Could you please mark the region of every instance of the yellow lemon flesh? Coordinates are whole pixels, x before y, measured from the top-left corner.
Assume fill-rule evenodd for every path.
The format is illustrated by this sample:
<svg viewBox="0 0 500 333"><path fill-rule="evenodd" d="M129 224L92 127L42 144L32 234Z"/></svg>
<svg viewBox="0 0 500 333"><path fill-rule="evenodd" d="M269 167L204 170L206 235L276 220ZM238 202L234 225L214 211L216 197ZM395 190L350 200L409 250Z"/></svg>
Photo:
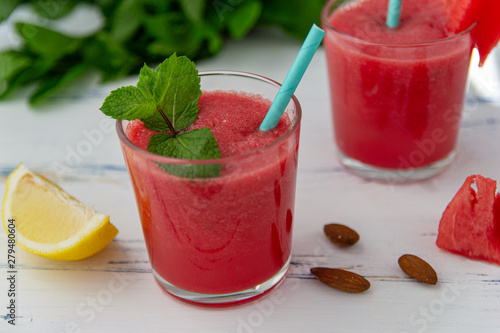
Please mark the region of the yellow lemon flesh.
<svg viewBox="0 0 500 333"><path fill-rule="evenodd" d="M29 252L40 256L58 260L77 260L86 258L98 252L111 242L118 232L114 225L110 223L109 216L99 213L75 199L49 180L31 171L21 163L7 178L5 193L2 206L2 218L5 231L9 233L8 227L13 219L16 244Z"/></svg>

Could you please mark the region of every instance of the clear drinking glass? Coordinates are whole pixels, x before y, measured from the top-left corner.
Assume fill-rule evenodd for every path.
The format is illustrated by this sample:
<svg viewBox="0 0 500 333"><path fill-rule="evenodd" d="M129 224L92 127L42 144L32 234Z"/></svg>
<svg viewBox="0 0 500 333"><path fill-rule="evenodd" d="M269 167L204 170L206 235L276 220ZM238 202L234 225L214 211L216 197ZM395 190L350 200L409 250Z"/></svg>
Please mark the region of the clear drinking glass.
<svg viewBox="0 0 500 333"><path fill-rule="evenodd" d="M134 189L147 248L154 276L161 287L170 294L185 301L201 305L224 306L237 304L260 297L280 283L284 278L289 266L291 255L292 223L293 222L301 109L299 102L294 96L285 111L292 123L285 133L273 142L258 149L239 155L210 160L184 160L155 155L136 146L128 139L124 131L128 121L117 121L117 130L124 156ZM241 91L259 95L272 100L281 85L264 77L247 73L226 71L200 72L202 91L219 90ZM221 176L212 178L183 178L165 172L160 166L165 164L183 167L221 165Z"/></svg>
<svg viewBox="0 0 500 333"><path fill-rule="evenodd" d="M333 27L330 22L331 17L339 7L353 4L359 0L330 0L322 10L322 25L326 32L324 42L328 70L335 139L341 163L354 173L366 178L392 182L405 182L426 179L443 171L453 161L460 124L472 47L471 33L472 27L456 35L424 43L398 44L371 42L348 35ZM369 34L374 28L368 25L359 27Z"/></svg>

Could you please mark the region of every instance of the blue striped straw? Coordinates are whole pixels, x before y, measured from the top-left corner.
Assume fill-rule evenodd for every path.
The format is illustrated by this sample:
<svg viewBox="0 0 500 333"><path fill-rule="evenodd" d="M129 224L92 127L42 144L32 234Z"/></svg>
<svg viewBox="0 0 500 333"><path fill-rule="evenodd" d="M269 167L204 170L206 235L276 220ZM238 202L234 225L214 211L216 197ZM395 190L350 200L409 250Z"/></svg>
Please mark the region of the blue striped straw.
<svg viewBox="0 0 500 333"><path fill-rule="evenodd" d="M272 104L259 128L262 131L266 131L276 127L295 91L307 68L322 40L324 36L325 32L315 24L313 24L290 69Z"/></svg>
<svg viewBox="0 0 500 333"><path fill-rule="evenodd" d="M396 28L400 24L401 6L402 0L389 0L389 2L387 14L386 25L390 28Z"/></svg>

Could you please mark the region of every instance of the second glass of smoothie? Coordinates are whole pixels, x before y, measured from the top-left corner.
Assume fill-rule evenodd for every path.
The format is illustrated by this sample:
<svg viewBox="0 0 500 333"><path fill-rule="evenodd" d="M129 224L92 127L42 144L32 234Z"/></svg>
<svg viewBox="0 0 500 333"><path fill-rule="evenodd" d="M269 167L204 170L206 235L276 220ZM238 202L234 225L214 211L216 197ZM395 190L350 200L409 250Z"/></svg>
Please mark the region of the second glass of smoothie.
<svg viewBox="0 0 500 333"><path fill-rule="evenodd" d="M202 95L199 101L199 115L192 128L209 127L217 140L223 158L208 160L184 160L155 155L146 150L149 139L155 132L149 130L139 121L117 121L117 129L126 163L133 183L146 244L154 276L164 290L182 300L200 305L223 306L238 304L264 295L283 280L288 269L291 257L292 223L293 225L301 110L298 100L293 96L277 128L266 132L259 132L259 126L279 88L279 84L269 79L249 73L216 71L218 72L200 72ZM221 170L218 176L205 178L191 178L178 176L168 171L176 168L204 168Z"/></svg>
<svg viewBox="0 0 500 333"><path fill-rule="evenodd" d="M396 28L388 28L385 24L388 0L330 0L322 11L323 27L326 32L324 43L327 61L335 138L341 163L354 173L366 178L389 182L407 182L426 179L443 171L454 158L466 88L466 83L472 48L470 32L472 27L456 35L449 35L446 30L446 11L441 2L432 0L403 1L400 25Z"/></svg>

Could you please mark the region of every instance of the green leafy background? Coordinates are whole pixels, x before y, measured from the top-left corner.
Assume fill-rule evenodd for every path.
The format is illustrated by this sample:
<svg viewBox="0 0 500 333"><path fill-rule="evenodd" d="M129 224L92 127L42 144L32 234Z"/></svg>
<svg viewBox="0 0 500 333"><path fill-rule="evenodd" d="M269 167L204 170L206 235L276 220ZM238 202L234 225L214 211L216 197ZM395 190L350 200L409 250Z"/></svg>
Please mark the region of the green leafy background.
<svg viewBox="0 0 500 333"><path fill-rule="evenodd" d="M244 38L255 26L277 26L299 39L304 39L313 23L320 24L320 12L325 0L144 0L39 0L33 1L11 0L0 0L0 22L6 19L20 4L28 4L42 17L52 20L60 19L72 12L81 3L98 7L105 20L103 28L89 36L75 38L33 24L16 23L16 31L23 38L24 46L20 49L0 52L0 99L5 98L17 89L34 83L36 87L30 97L30 103L34 105L42 102L59 89L90 71L98 71L104 82L130 74L136 74L145 63L158 64L175 52L179 55L185 55L194 60L213 56L220 52L227 38L236 39Z"/></svg>

